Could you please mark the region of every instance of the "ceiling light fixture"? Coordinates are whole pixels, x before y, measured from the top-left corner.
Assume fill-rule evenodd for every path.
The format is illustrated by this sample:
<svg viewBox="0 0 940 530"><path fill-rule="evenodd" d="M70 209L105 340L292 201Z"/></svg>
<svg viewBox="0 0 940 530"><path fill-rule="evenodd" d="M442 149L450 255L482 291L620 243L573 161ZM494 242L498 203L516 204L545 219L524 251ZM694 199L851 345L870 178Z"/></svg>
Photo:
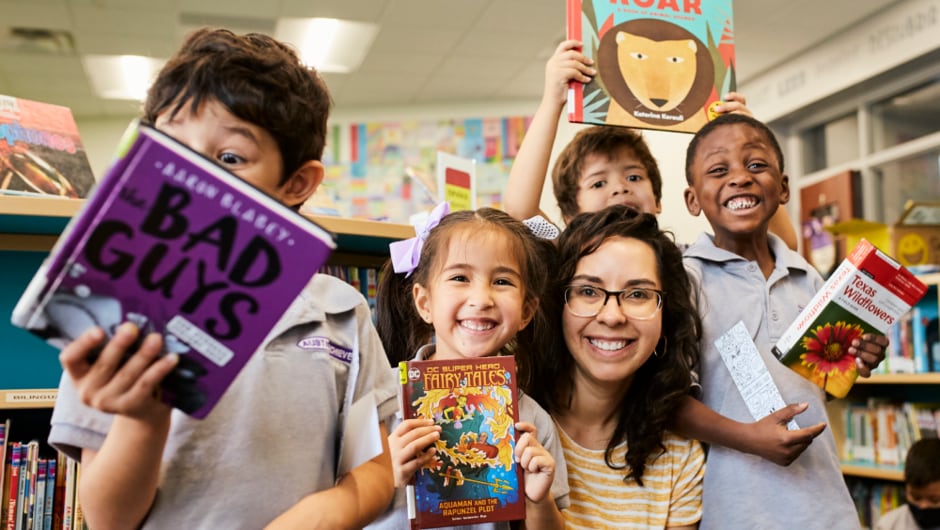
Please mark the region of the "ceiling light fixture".
<svg viewBox="0 0 940 530"><path fill-rule="evenodd" d="M91 80L95 92L102 98L112 99L145 100L148 88L165 61L149 57L129 55L88 55L83 58L84 69Z"/></svg>
<svg viewBox="0 0 940 530"><path fill-rule="evenodd" d="M378 26L375 24L328 18L279 18L275 28L275 37L295 46L304 64L314 67L322 72L347 73L352 72L360 66L378 31Z"/></svg>

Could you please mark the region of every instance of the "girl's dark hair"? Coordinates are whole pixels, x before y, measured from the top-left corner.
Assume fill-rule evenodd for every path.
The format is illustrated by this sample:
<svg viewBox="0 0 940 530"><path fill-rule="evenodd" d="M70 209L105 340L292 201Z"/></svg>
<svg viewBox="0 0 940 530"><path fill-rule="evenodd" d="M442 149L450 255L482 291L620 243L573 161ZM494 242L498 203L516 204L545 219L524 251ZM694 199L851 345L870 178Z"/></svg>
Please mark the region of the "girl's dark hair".
<svg viewBox="0 0 940 530"><path fill-rule="evenodd" d="M143 109L143 117L153 124L158 115L168 110L174 115L187 105L194 111L206 100L216 99L237 117L262 128L271 134L279 148L283 163L282 184L307 161L321 159L325 144L327 120L332 102L326 85L315 69L303 65L290 47L270 37L260 34L237 35L228 30L203 28L190 34L177 52L163 67L149 90Z"/></svg>
<svg viewBox="0 0 940 530"><path fill-rule="evenodd" d="M657 345L657 352L637 370L628 389L616 410L616 427L605 453L606 464L613 469L626 469L625 481L631 478L641 485L646 463L664 451L663 433L673 420L681 401L690 391L692 366L698 361L701 332L701 321L693 302L692 285L682 263L682 256L670 233L660 230L655 216L618 204L597 212L577 215L568 225L558 242L558 265L546 297L557 302L545 308L555 314L551 347L532 359L535 370L531 380L539 383L524 389L551 413L569 409L573 386L574 360L566 346L561 324L565 288L573 277L580 259L596 251L605 240L617 236L636 239L648 245L655 253L658 273L664 294L662 316L662 338ZM626 440L629 444L625 462L614 462L613 455L615 448Z"/></svg>
<svg viewBox="0 0 940 530"><path fill-rule="evenodd" d="M693 176L692 167L701 141L719 127L737 124L744 124L763 134L778 159L778 168L780 173L784 173L784 155L776 137L769 127L762 122L752 117L742 114L734 113L730 114L722 114L702 127L693 137L687 147L685 167L686 178L689 185L693 185Z"/></svg>
<svg viewBox="0 0 940 530"><path fill-rule="evenodd" d="M383 267L377 293L377 329L391 365L395 366L401 361L411 359L420 347L430 343L434 333L433 328L422 320L416 309L412 293L414 284L428 286L432 284L432 275L439 271L452 238L463 236L468 238L500 232L513 240L512 247L519 261L525 304L535 310L530 324L504 348L502 354L515 354L520 386L529 380L532 370L529 360L530 352L547 347L544 343L549 336L549 321L540 304L548 283L548 272L554 263L555 250L551 242L535 237L525 225L502 211L491 208L482 208L474 211L458 211L445 216L437 226L431 229L423 245L418 265L410 276L394 272L388 260Z"/></svg>

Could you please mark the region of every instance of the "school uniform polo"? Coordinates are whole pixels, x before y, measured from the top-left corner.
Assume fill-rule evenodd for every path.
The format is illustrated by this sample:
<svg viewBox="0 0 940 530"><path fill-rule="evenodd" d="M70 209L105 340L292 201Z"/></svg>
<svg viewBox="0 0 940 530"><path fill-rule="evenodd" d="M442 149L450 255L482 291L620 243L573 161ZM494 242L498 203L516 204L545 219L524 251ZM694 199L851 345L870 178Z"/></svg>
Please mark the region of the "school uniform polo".
<svg viewBox="0 0 940 530"><path fill-rule="evenodd" d="M337 480L338 453L344 441L343 417L351 405L372 391L379 420L384 421L397 410L397 382L392 375L365 299L357 290L332 276L317 274L276 325L265 344L252 357L208 417L197 421L174 409L168 441L163 456L160 486L152 509L143 525L143 529L259 529L308 495L332 487ZM114 417L82 405L68 375L61 380L49 438L51 445L77 459L83 448L99 450Z"/></svg>
<svg viewBox="0 0 940 530"><path fill-rule="evenodd" d="M684 263L699 291L698 303L703 321L703 339L699 373L704 403L722 415L743 422L754 421L713 342L743 320L786 404L809 403L808 409L794 420L802 427L828 421L823 391L781 363L772 352L772 347L822 285L823 280L811 265L774 235L768 235L776 266L767 280L757 264L715 246L711 235L704 234L684 253ZM753 455L718 446L711 446L707 454L703 498L703 515L699 529L759 528L764 529L858 529L859 520L840 469L839 460L831 430L827 427L789 467L783 467Z"/></svg>

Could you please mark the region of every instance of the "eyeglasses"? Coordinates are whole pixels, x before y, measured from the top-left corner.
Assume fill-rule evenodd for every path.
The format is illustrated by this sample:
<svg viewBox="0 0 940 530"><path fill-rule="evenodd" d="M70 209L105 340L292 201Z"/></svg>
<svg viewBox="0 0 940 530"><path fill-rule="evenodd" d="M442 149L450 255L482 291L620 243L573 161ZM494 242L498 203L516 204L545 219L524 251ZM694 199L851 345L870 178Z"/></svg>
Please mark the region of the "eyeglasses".
<svg viewBox="0 0 940 530"><path fill-rule="evenodd" d="M610 291L593 285L573 285L566 288L565 293L565 305L573 315L581 317L593 317L599 314L606 305L610 297L614 297L619 308L627 317L640 320L652 319L661 308L664 294L662 291L649 288L633 288L615 291Z"/></svg>

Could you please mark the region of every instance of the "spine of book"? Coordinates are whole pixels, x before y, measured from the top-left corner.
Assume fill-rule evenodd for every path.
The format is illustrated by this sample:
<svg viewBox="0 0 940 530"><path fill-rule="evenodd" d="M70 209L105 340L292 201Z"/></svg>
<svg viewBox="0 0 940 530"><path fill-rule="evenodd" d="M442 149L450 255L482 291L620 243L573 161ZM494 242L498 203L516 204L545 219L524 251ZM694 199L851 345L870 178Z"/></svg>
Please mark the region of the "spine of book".
<svg viewBox="0 0 940 530"><path fill-rule="evenodd" d="M53 510L57 476L57 458L50 458L47 463L45 496L43 508L43 530L54 530L53 523Z"/></svg>
<svg viewBox="0 0 940 530"><path fill-rule="evenodd" d="M583 101L583 89L584 85L580 82L572 81L569 85L567 97L567 111L569 121L576 122L584 122ZM584 42L581 27L582 7L582 0L567 0L566 27L567 38Z"/></svg>
<svg viewBox="0 0 940 530"><path fill-rule="evenodd" d="M14 442L11 447L11 456L9 488L9 493L6 500L7 504L6 517L6 530L16 530L17 513L17 501L20 484L21 463L23 446L20 442Z"/></svg>
<svg viewBox="0 0 940 530"><path fill-rule="evenodd" d="M67 466L62 526L62 530L72 530L75 501L75 497L77 488L77 469L78 463L74 459L66 458Z"/></svg>
<svg viewBox="0 0 940 530"><path fill-rule="evenodd" d="M9 444L10 420L6 419L4 423L0 423L0 494L3 491L6 478L7 449ZM0 499L5 502L6 497L0 496ZM0 509L0 513L2 513L3 509Z"/></svg>
<svg viewBox="0 0 940 530"><path fill-rule="evenodd" d="M52 528L59 530L63 529L63 522L66 493L66 486L68 459L64 453L58 452L56 459L56 477L54 489L54 495L52 511Z"/></svg>
<svg viewBox="0 0 940 530"><path fill-rule="evenodd" d="M29 525L32 530L43 530L44 524L45 495L46 493L47 469L48 460L40 458L37 464L37 476L34 496L35 500L32 506L31 514L30 518L31 524Z"/></svg>

